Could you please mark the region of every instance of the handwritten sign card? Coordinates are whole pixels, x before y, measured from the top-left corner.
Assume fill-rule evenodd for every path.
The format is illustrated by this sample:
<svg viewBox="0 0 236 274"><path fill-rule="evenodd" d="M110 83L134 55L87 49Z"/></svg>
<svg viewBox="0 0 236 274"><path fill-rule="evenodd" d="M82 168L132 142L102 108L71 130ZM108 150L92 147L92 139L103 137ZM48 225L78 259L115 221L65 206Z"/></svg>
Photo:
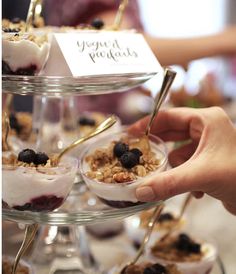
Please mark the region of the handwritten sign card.
<svg viewBox="0 0 236 274"><path fill-rule="evenodd" d="M74 32L72 33L61 33L55 34L55 38L70 70L73 76L99 75L108 74L143 73L157 73L163 70L149 47L144 38L141 34L130 32Z"/></svg>

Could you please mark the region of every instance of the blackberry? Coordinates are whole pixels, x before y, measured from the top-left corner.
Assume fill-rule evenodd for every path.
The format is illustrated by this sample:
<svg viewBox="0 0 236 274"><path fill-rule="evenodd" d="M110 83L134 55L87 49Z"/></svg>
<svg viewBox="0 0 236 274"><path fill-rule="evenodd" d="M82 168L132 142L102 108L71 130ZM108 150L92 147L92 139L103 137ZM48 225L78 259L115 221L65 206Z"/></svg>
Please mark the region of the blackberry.
<svg viewBox="0 0 236 274"><path fill-rule="evenodd" d="M113 149L113 152L115 156L119 158L120 157L125 153L129 151L129 148L127 144L121 142L117 142L119 143L116 143Z"/></svg>
<svg viewBox="0 0 236 274"><path fill-rule="evenodd" d="M37 154L33 151L35 150L29 149L25 149L21 151L18 155L18 161L21 161L27 163L34 163L36 155Z"/></svg>
<svg viewBox="0 0 236 274"><path fill-rule="evenodd" d="M84 126L86 125L91 126L95 126L96 123L94 119L84 116L80 117L78 122L80 126L81 125Z"/></svg>
<svg viewBox="0 0 236 274"><path fill-rule="evenodd" d="M104 25L104 22L100 19L99 18L95 18L91 23L91 26L95 28L96 29L102 29Z"/></svg>
<svg viewBox="0 0 236 274"><path fill-rule="evenodd" d="M34 162L35 165L45 165L49 159L48 155L44 153L40 152L36 154Z"/></svg>
<svg viewBox="0 0 236 274"><path fill-rule="evenodd" d="M130 169L131 168L138 164L138 160L136 156L136 155L131 152L126 152L120 157L120 161L123 167Z"/></svg>
<svg viewBox="0 0 236 274"><path fill-rule="evenodd" d="M145 268L143 274L166 274L167 272L165 267L157 263Z"/></svg>
<svg viewBox="0 0 236 274"><path fill-rule="evenodd" d="M161 214L161 215L158 220L159 222L172 221L174 218L172 214L170 213L165 213Z"/></svg>

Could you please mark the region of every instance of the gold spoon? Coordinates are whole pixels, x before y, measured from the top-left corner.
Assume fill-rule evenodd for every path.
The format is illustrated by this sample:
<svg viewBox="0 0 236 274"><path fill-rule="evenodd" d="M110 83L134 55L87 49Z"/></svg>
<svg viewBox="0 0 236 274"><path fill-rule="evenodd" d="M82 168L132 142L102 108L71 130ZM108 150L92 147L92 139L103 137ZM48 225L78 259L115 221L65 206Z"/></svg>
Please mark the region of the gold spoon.
<svg viewBox="0 0 236 274"><path fill-rule="evenodd" d="M112 27L113 30L119 30L121 25L125 10L127 6L129 1L127 0L122 0L120 4L115 18L114 23Z"/></svg>
<svg viewBox="0 0 236 274"><path fill-rule="evenodd" d="M21 246L15 258L11 274L16 274L17 267L20 260L22 256L28 248L32 242L34 238L38 228L38 225L36 224L31 224L33 225L28 225L26 226L24 238Z"/></svg>
<svg viewBox="0 0 236 274"><path fill-rule="evenodd" d="M109 117L96 127L95 130L82 137L75 141L67 147L61 151L58 155L57 154L54 160L53 158L54 165L57 165L64 154L66 153L78 145L95 136L106 130L116 123L116 117L113 115Z"/></svg>
<svg viewBox="0 0 236 274"><path fill-rule="evenodd" d="M157 115L160 109L160 108L166 97L175 78L176 74L176 72L168 68L165 68L164 72L164 76L162 84L160 91L156 96L154 99L154 107L148 124L147 125L145 133L145 135L140 138L134 145L138 147L143 147L145 151L146 150L150 150L150 146L148 136L150 133L151 128L155 118Z"/></svg>
<svg viewBox="0 0 236 274"><path fill-rule="evenodd" d="M156 117L161 106L166 97L175 78L176 74L176 72L168 68L165 68L164 73L164 77L160 91L156 96L154 100L154 108L150 119L145 132L146 136L148 136L150 132L151 127L155 118Z"/></svg>
<svg viewBox="0 0 236 274"><path fill-rule="evenodd" d="M25 32L27 32L29 29L30 25L32 25L35 12L35 9L37 5L38 0L31 0L30 3L27 15L25 28Z"/></svg>
<svg viewBox="0 0 236 274"><path fill-rule="evenodd" d="M124 274L128 266L135 264L143 253L144 250L146 245L148 242L154 227L159 218L164 207L164 204L161 204L156 207L148 223L147 230L144 237L141 245L135 257L129 262L121 269L120 274Z"/></svg>
<svg viewBox="0 0 236 274"><path fill-rule="evenodd" d="M181 208L178 218L176 220L176 225L175 225L172 227L170 229L167 233L163 235L159 241L164 241L166 239L174 232L182 218L184 214L184 213L189 205L191 200L192 200L192 196L193 197L191 193L189 193L186 197Z"/></svg>
<svg viewBox="0 0 236 274"><path fill-rule="evenodd" d="M10 125L9 118L6 112L4 112L4 128L5 132L3 140L3 146L4 150L8 151L9 150L11 149L10 145L8 143L8 137L10 129Z"/></svg>

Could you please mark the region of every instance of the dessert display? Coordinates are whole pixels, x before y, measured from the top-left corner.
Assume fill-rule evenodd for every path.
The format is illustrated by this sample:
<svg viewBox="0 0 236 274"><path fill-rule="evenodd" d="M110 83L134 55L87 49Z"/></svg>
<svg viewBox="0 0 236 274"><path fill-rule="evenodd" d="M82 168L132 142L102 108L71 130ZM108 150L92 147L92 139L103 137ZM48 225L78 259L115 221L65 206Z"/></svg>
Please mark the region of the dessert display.
<svg viewBox="0 0 236 274"><path fill-rule="evenodd" d="M2 73L9 75L38 75L41 71L46 63L47 59L49 55L50 45L48 35L44 34L13 32L4 32L2 36ZM21 54L25 52L26 54Z"/></svg>
<svg viewBox="0 0 236 274"><path fill-rule="evenodd" d="M133 135L130 133L123 131L116 135L112 134L100 139L98 139L96 143L90 146L83 151L81 157L81 173L88 187L103 201L107 204L114 207L123 207L135 205L139 203L135 195L135 191L138 185L146 179L159 172L163 171L166 167L167 162L165 145L160 139L154 136Z"/></svg>
<svg viewBox="0 0 236 274"><path fill-rule="evenodd" d="M31 149L23 149L18 155L18 156L10 152L3 152L2 163L3 163L2 172L3 179L2 190L3 188L2 197L3 203L8 207L23 211L25 210L41 212L42 211L51 211L61 206L68 195L71 189L76 175L78 162L77 159L70 157L63 157L59 164L55 163L55 159L52 155L51 159L47 154L40 152L37 153Z"/></svg>
<svg viewBox="0 0 236 274"><path fill-rule="evenodd" d="M171 235L164 239L157 241L152 247L150 251L152 257L157 261L164 264L175 263L180 270L184 274L208 274L211 270L216 259L217 253L216 247L212 244L207 242L196 241L188 235L184 233L175 235Z"/></svg>
<svg viewBox="0 0 236 274"><path fill-rule="evenodd" d="M148 211L143 211L138 215L133 216L125 220L125 227L127 234L132 241L134 246L138 249L142 241L146 231L147 230L148 222L152 216L153 210L146 210ZM177 230L181 229L185 222L183 218L179 221L175 213L166 211L166 212L162 213L159 218L154 227L151 237L150 242L149 240L150 244L159 239L173 227Z"/></svg>

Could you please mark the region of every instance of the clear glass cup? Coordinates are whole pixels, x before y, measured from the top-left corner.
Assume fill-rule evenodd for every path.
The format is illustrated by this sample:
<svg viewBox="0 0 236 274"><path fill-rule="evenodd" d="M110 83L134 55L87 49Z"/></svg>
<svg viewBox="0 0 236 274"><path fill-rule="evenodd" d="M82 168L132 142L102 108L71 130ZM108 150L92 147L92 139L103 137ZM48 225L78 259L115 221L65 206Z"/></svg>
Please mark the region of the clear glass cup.
<svg viewBox="0 0 236 274"><path fill-rule="evenodd" d="M90 169L88 164L86 161L86 157L91 154L95 152L96 149L108 147L111 142L115 141L119 141L123 138L127 138L133 141L138 140L143 137L143 133L135 134L130 133L125 128L122 131L108 135L103 138L98 138L95 143L90 145L85 148L81 154L80 161L80 172L85 182L92 192L93 192L105 203L111 206L120 208L135 205L141 202L139 202L136 197L135 192L138 186L146 180L150 178L160 172L165 170L167 166L167 149L163 141L159 138L157 136L151 135L148 136L148 140L152 151L155 153L155 157L159 160L159 164L157 169L142 177L141 176L134 180L122 183L106 183L99 180L88 178L87 173Z"/></svg>
<svg viewBox="0 0 236 274"><path fill-rule="evenodd" d="M181 273L186 274L203 274L210 273L214 266L216 262L218 254L218 249L216 244L212 239L204 237L204 238L190 235L191 239L196 240L196 242L201 244L201 250L202 256L199 260L191 261L191 259L189 259L185 261L179 261L172 259L165 259L158 257L152 253L150 248L148 248L147 253L148 258L155 262L165 265L171 264L175 264L181 272Z"/></svg>
<svg viewBox="0 0 236 274"><path fill-rule="evenodd" d="M40 212L44 212L51 211L61 206L64 201L70 192L75 179L78 166L78 161L76 158L68 157L63 157L57 167L42 167L44 166L33 167L15 166L3 164L2 169L2 199L4 203L11 208L19 210L26 210ZM8 152L3 154L3 156L7 156Z"/></svg>
<svg viewBox="0 0 236 274"><path fill-rule="evenodd" d="M16 33L3 33L2 38L2 52L3 70L3 74L12 75L39 75L43 69L48 59L51 43L51 36L46 33Z"/></svg>

